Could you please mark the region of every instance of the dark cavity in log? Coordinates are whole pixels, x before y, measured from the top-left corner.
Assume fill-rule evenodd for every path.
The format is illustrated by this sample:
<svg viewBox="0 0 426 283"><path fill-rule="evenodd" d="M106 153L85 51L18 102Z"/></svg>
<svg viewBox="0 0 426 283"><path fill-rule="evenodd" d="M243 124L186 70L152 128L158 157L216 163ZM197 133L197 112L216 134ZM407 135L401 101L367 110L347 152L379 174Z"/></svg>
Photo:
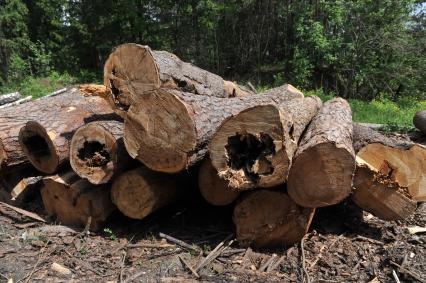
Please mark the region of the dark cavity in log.
<svg viewBox="0 0 426 283"><path fill-rule="evenodd" d="M105 149L105 144L96 141L88 142L86 141L81 149L78 150L78 158L85 161L88 167L99 167L103 166L109 162L111 157L110 156L109 152Z"/></svg>
<svg viewBox="0 0 426 283"><path fill-rule="evenodd" d="M228 166L235 170L243 169L244 173L251 179L254 181L258 180L260 175L265 175L273 173L273 167L269 159L276 153L273 139L268 135L260 132L259 137L257 137L251 134L243 134L237 133L237 134L228 138L228 142L225 148L226 148L228 159Z"/></svg>
<svg viewBox="0 0 426 283"><path fill-rule="evenodd" d="M43 137L39 135L35 134L24 139L23 142L28 149L29 152L35 159L40 160L51 155L50 154L49 146Z"/></svg>

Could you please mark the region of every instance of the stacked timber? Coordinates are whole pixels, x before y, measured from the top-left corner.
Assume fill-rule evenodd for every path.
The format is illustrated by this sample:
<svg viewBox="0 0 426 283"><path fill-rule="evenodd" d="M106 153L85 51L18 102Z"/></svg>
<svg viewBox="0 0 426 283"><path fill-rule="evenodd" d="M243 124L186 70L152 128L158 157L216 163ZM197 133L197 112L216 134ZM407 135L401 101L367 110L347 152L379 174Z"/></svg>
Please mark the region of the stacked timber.
<svg viewBox="0 0 426 283"><path fill-rule="evenodd" d="M136 44L123 44L114 49L104 65L104 86L86 85L57 92L46 98L0 109L0 187L7 188L0 193L9 203L18 204L34 191L40 191L47 214L60 223L73 226L84 226L93 230L101 228L115 208L129 218L142 219L171 204L188 198L192 184L196 183L203 198L211 205L232 207L237 241L243 246L264 247L276 246L285 247L301 241L308 231L316 210L322 207L338 204L349 198L363 209L385 220L398 220L410 217L416 209L417 202L426 200L426 147L382 134L354 123L350 107L346 100L338 97L323 103L317 96L306 97L293 86L286 84L262 93L255 93L237 84L182 60L173 54ZM421 112L415 119L415 125L423 125Z"/></svg>

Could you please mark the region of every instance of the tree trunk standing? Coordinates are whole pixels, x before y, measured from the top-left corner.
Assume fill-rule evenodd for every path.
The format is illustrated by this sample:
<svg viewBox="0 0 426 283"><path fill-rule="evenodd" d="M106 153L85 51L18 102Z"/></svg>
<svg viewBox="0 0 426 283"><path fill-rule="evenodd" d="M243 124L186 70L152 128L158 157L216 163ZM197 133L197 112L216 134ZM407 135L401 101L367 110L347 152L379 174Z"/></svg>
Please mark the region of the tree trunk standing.
<svg viewBox="0 0 426 283"><path fill-rule="evenodd" d="M352 185L352 179L355 168L355 155L352 143L353 128L351 110L349 105L346 100L339 98L335 98L327 102L313 119L302 139L293 159L293 164L290 170L288 181L288 192L291 198L298 204L304 207L321 207L336 204L344 199L350 194Z"/></svg>
<svg viewBox="0 0 426 283"><path fill-rule="evenodd" d="M217 206L223 206L228 205L235 201L241 193L229 187L229 182L219 177L217 170L213 167L209 158L206 158L203 162L199 171L198 180L198 184L200 192L203 197L209 204Z"/></svg>
<svg viewBox="0 0 426 283"><path fill-rule="evenodd" d="M366 127L354 124L354 146L357 156L370 165L376 172L386 176L389 181L396 182L401 187L406 187L413 200L420 201L426 201L426 147L419 144L412 143L408 141L395 138L390 138Z"/></svg>
<svg viewBox="0 0 426 283"><path fill-rule="evenodd" d="M145 92L155 90L161 88L170 88L201 95L221 97L225 97L232 96L234 92L245 94L250 94L250 92L235 85L235 90L229 90L224 87L225 81L219 76L182 61L176 55L163 51L155 51L146 46L135 44L124 44L115 48L104 65L104 84L108 88L109 94L107 98L112 107L121 115L125 117L125 113L136 98L142 96Z"/></svg>
<svg viewBox="0 0 426 283"><path fill-rule="evenodd" d="M185 182L182 181L185 177L178 175L167 175L150 171L145 168L141 167L122 174L115 179L112 186L112 201L125 216L136 219L142 219L158 209L163 207L176 201L185 193Z"/></svg>
<svg viewBox="0 0 426 283"><path fill-rule="evenodd" d="M266 190L261 190L245 193L237 203L234 209L233 220L236 227L236 235L237 239L242 246L261 247L275 247L280 246L287 247L301 240L308 230L316 209L308 208L303 208L299 206L283 191L277 189L272 191Z"/></svg>
<svg viewBox="0 0 426 283"><path fill-rule="evenodd" d="M210 155L213 165L217 170L220 177L228 181L231 187L242 190L263 187L273 187L286 182L294 153L297 148L298 142L304 130L321 107L323 102L317 97L310 97L303 99L283 100L275 105L260 105L249 108L225 120L213 136L209 145ZM250 97L255 102L257 97Z"/></svg>
<svg viewBox="0 0 426 283"><path fill-rule="evenodd" d="M86 179L93 184L103 184L108 182L118 173L132 165L133 163L125 148L123 138L123 133L124 123L120 121L99 121L92 122L81 127L75 132L71 140L70 149L70 164L74 171L82 178Z"/></svg>
<svg viewBox="0 0 426 283"><path fill-rule="evenodd" d="M87 181L79 178L74 172L70 171L46 178L43 181L44 184L41 190L42 199L46 210L50 215L55 216L58 221L64 225L84 227L90 221L90 229L95 231L100 229L107 218L116 208L112 203L110 197L110 187L106 185L98 186L94 186Z"/></svg>
<svg viewBox="0 0 426 283"><path fill-rule="evenodd" d="M48 99L42 101L49 106L50 111L37 112L21 129L19 135L19 142L22 149L32 165L42 172L49 174L55 173L61 165L68 161L69 157L69 143L75 130L86 123L97 120L118 119L106 101L98 96L83 96L77 89L73 88L63 95L56 97L55 103L52 99Z"/></svg>
<svg viewBox="0 0 426 283"><path fill-rule="evenodd" d="M126 148L130 155L143 163L152 170L161 172L174 173L182 171L203 159L207 151L207 144L218 127L225 119L246 109L261 104L271 104L294 98L302 99L304 95L299 92L293 91L293 87L286 85L272 90L266 94L247 97L238 97L225 99L209 96L203 96L167 89L161 89L150 92L148 95L140 96L129 109L125 122L124 137Z"/></svg>

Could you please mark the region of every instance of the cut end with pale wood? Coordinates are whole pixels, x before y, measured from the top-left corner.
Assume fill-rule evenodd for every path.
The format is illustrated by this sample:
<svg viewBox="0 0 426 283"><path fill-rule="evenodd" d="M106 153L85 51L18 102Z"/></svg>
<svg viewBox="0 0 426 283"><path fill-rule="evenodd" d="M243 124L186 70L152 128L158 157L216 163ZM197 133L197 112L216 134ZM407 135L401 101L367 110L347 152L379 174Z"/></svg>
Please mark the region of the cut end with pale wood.
<svg viewBox="0 0 426 283"><path fill-rule="evenodd" d="M52 138L42 125L35 121L28 121L25 126L21 128L19 136L19 140L23 151L34 167L41 171L49 174L53 174L58 167L60 162L58 154L54 145L52 141Z"/></svg>
<svg viewBox="0 0 426 283"><path fill-rule="evenodd" d="M300 241L307 232L311 223L315 210L311 208L303 208L299 206L284 192L277 189L272 191L268 190L260 190L246 193L237 203L234 210L233 218L236 229L236 237L242 246L265 247L288 246Z"/></svg>
<svg viewBox="0 0 426 283"><path fill-rule="evenodd" d="M223 206L228 205L235 201L241 193L229 187L229 182L219 177L217 170L213 167L209 158L206 158L203 162L199 171L198 179L199 189L204 199L210 204L217 206Z"/></svg>
<svg viewBox="0 0 426 283"><path fill-rule="evenodd" d="M372 166L357 156L357 168L354 177L353 185L355 190L352 196L353 201L360 207L365 210L384 220L402 220L412 215L416 209L416 202L413 200L406 187L401 186L391 178L392 172L383 167L378 171Z"/></svg>

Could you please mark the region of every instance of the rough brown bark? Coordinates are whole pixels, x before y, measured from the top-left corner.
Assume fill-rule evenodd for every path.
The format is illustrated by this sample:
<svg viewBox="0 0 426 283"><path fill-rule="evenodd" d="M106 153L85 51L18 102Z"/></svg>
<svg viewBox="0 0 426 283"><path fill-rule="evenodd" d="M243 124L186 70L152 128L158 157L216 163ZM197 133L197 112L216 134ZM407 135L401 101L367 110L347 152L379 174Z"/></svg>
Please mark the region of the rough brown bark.
<svg viewBox="0 0 426 283"><path fill-rule="evenodd" d="M108 182L112 179L114 175L131 166L132 161L125 148L123 138L123 133L124 123L120 121L99 121L89 123L79 128L73 135L70 146L70 163L74 171L81 177L86 179L93 184L103 184Z"/></svg>
<svg viewBox="0 0 426 283"><path fill-rule="evenodd" d="M179 172L202 160L207 152L207 144L219 125L226 119L246 109L260 104L265 105L277 103L284 100L295 99L303 99L303 94L294 90L289 85L285 85L270 92L249 97L221 98L196 95L168 89L161 89L153 91L148 95L141 96L129 109L125 122L124 137L126 148L130 155L139 160L152 170L171 173Z"/></svg>
<svg viewBox="0 0 426 283"><path fill-rule="evenodd" d="M416 202L412 200L407 188L401 186L396 182L391 179L389 175L379 171L357 156L357 168L354 177L353 185L355 189L352 195L352 199L358 206L367 211L384 220L402 220L412 215L416 209Z"/></svg>
<svg viewBox="0 0 426 283"><path fill-rule="evenodd" d="M409 141L393 137L387 137L369 128L354 124L354 147L358 157L362 159L372 167L375 172L387 176L388 181L396 182L398 186L407 188L409 193L414 200L419 201L426 201L426 147Z"/></svg>
<svg viewBox="0 0 426 283"><path fill-rule="evenodd" d="M125 216L136 219L142 219L158 209L163 207L176 201L182 196L184 187L182 184L182 176L178 175L169 175L153 172L145 168L141 167L136 169L123 173L114 180L112 187L112 201Z"/></svg>
<svg viewBox="0 0 426 283"><path fill-rule="evenodd" d="M229 182L219 177L217 170L213 167L209 158L206 158L203 162L199 171L198 179L199 189L204 199L210 204L217 206L223 206L228 205L235 201L241 193L229 187Z"/></svg>
<svg viewBox="0 0 426 283"><path fill-rule="evenodd" d="M323 102L317 97L309 97L304 99L285 100L276 105L260 105L249 108L224 121L210 140L209 149L213 165L219 173L220 177L228 181L231 187L241 190L262 187L273 187L286 182L292 159L300 138L304 130L321 107Z"/></svg>
<svg viewBox="0 0 426 283"><path fill-rule="evenodd" d="M127 43L116 47L110 55L105 64L104 69L104 83L108 90L107 99L111 105L123 117L134 100L146 92L161 88L168 88L179 89L180 91L209 96L225 97L250 94L250 91L246 90L231 82L226 82L219 76L199 68L189 63L184 62L175 55L164 51L155 51L146 46L131 43Z"/></svg>
<svg viewBox="0 0 426 283"><path fill-rule="evenodd" d="M86 123L97 120L102 120L118 118L105 100L97 96L84 96L78 89L74 88L65 93L56 97L42 101L49 107L49 111L41 111L35 112L29 121L20 129L19 138L19 142L22 149L32 165L42 172L52 174L56 172L61 165L68 161L69 157L69 142L75 130Z"/></svg>
<svg viewBox="0 0 426 283"><path fill-rule="evenodd" d="M304 207L321 207L335 204L341 201L350 194L352 185L352 179L355 168L355 155L352 142L353 128L351 110L349 105L346 100L339 98L335 98L327 102L313 119L306 131L295 154L288 178L288 192L290 196L295 202Z"/></svg>
<svg viewBox="0 0 426 283"><path fill-rule="evenodd" d="M84 227L90 221L90 230L99 230L103 225L108 216L116 209L112 203L110 197L110 187L106 185L96 186L92 185L86 180L79 178L74 172L70 171L55 176L47 177L43 180L43 186L41 192L43 203L48 214L56 217L57 221L64 225Z"/></svg>
<svg viewBox="0 0 426 283"><path fill-rule="evenodd" d="M424 134L426 134L426 110L421 110L423 111L418 111L413 118L413 122L414 126L418 129Z"/></svg>
<svg viewBox="0 0 426 283"><path fill-rule="evenodd" d="M277 189L272 191L268 190L260 190L244 193L242 197L237 203L234 210L233 219L236 229L236 237L240 244L244 246L261 247L273 247L280 246L285 247L300 241L307 232L311 223L315 210L311 208L303 208L299 206L283 191Z"/></svg>

